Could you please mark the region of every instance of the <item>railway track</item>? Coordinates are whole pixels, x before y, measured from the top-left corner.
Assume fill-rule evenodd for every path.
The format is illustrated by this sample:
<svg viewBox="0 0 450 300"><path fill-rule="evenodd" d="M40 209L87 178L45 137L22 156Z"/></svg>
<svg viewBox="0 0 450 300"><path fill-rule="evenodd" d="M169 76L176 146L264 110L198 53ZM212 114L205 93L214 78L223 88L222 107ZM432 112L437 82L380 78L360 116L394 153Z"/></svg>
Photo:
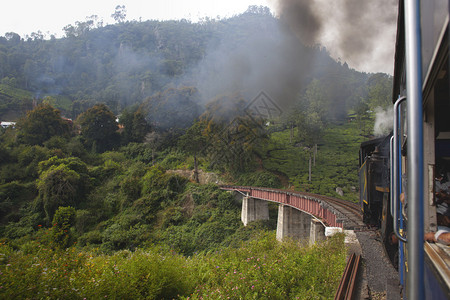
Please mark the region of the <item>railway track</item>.
<svg viewBox="0 0 450 300"><path fill-rule="evenodd" d="M327 196L315 195L315 196L332 205L337 210L347 217L352 224L347 226L351 229L356 231L360 231L373 230L369 228L364 224L361 212L359 205L348 201Z"/></svg>
<svg viewBox="0 0 450 300"><path fill-rule="evenodd" d="M334 300L349 300L353 299L355 290L357 277L360 263L362 257L353 253L350 257L348 261L342 277L337 291Z"/></svg>

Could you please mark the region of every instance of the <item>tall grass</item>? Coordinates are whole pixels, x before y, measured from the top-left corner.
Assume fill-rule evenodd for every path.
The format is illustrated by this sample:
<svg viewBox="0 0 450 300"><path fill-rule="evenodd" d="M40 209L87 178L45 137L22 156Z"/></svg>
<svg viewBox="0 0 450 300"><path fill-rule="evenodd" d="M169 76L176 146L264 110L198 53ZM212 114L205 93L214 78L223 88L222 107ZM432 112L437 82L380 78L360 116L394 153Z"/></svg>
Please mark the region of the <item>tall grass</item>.
<svg viewBox="0 0 450 300"><path fill-rule="evenodd" d="M345 263L345 248L342 237L338 236L320 244L309 247L301 247L292 241L280 243L276 241L274 233L260 235L259 239L248 242L237 249L229 248L214 252L197 254L191 257L184 257L166 248L154 247L133 251L123 250L110 255L101 254L98 250L85 251L72 247L65 250L55 250L36 241L25 250L14 250L5 243L0 244L0 299L101 299L109 298L116 299L271 299L332 299Z"/></svg>

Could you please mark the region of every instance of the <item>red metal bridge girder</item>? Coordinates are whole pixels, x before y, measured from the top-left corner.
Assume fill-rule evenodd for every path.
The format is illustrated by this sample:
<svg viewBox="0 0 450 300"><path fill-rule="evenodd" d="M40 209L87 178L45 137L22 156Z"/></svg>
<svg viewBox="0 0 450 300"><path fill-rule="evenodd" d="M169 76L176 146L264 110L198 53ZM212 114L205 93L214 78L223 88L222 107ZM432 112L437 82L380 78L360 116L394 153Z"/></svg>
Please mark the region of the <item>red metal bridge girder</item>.
<svg viewBox="0 0 450 300"><path fill-rule="evenodd" d="M334 212L328 209L324 204L324 200L309 196L303 195L289 191L281 190L238 186L220 186L224 190L237 191L252 198L288 205L314 216L319 219L328 226L333 227L339 227L343 228L343 223L337 221L337 217Z"/></svg>

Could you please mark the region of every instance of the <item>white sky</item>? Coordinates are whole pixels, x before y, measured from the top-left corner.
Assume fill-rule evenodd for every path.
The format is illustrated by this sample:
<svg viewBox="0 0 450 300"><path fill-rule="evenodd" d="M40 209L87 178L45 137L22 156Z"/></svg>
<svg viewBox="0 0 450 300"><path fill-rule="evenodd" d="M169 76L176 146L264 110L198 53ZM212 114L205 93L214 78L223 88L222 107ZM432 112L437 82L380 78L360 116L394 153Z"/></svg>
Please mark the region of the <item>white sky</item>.
<svg viewBox="0 0 450 300"><path fill-rule="evenodd" d="M227 17L244 12L249 5L259 5L268 6L273 10L272 0L223 0L217 1L209 0L119 0L115 1L105 0L20 0L12 0L2 2L0 13L0 36L4 36L5 32L15 32L23 37L39 30L49 37L48 32L59 37L63 36L62 28L69 24L73 24L77 21L85 21L87 16L96 15L104 21L104 25L116 23L110 15L114 13L116 5L125 5L127 13L126 20L149 20L154 19L161 20L186 18L195 21L206 16L211 18L222 17Z"/></svg>

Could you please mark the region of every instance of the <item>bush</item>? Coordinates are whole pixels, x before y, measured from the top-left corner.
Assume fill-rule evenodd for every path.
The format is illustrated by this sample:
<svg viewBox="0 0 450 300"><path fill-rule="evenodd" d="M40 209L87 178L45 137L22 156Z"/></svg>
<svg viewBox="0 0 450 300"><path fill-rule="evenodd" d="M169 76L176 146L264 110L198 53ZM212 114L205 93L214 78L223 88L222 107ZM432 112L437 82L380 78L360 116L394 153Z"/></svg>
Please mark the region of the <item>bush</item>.
<svg viewBox="0 0 450 300"><path fill-rule="evenodd" d="M45 213L48 220L52 220L55 212L59 206L74 205L80 200L83 189L83 183L79 174L64 164L57 165L53 165L47 170L41 173L37 182L37 186L39 191L39 198L42 199Z"/></svg>
<svg viewBox="0 0 450 300"><path fill-rule="evenodd" d="M11 205L15 205L19 204L24 201L31 200L36 196L37 192L36 188L34 183L22 183L18 181L14 181L0 185L0 209L1 215L5 216L6 214L3 208L4 204L10 201Z"/></svg>
<svg viewBox="0 0 450 300"><path fill-rule="evenodd" d="M139 250L134 253L124 252L119 252L113 256L109 257L98 257L92 262L94 266L92 273L102 275L96 277L93 281L83 282L79 287L80 291L85 286L86 293L83 296L87 298L96 298L103 297L119 299L172 299L176 298L180 295L187 294L193 287L191 277L188 270L184 265L184 260L181 256L168 252L164 253L157 249L152 249L148 251ZM123 256L127 256L125 260Z"/></svg>
<svg viewBox="0 0 450 300"><path fill-rule="evenodd" d="M73 225L75 224L76 214L75 208L68 206L70 207L59 207L56 211L54 215L53 220L52 237L55 244L60 248L64 249L70 246L74 242L73 236L70 230Z"/></svg>
<svg viewBox="0 0 450 300"><path fill-rule="evenodd" d="M130 209L105 222L106 229L102 233L102 243L101 248L106 251L110 252L110 251L126 249L133 249L141 245L145 242L151 240L150 233L151 233L150 226L141 222L142 218L141 214Z"/></svg>
<svg viewBox="0 0 450 300"><path fill-rule="evenodd" d="M37 177L38 171L38 164L42 161L47 160L51 155L50 151L46 148L39 146L23 146L23 148L19 149L18 159L19 165L22 169L22 178L28 177L33 179Z"/></svg>
<svg viewBox="0 0 450 300"><path fill-rule="evenodd" d="M168 170L173 169L177 169L184 168L184 165L186 158L184 154L177 152L169 152L160 163L161 167Z"/></svg>
<svg viewBox="0 0 450 300"><path fill-rule="evenodd" d="M95 230L91 231L90 231L84 234L78 238L78 243L80 246L91 245L97 245L102 243L102 236L100 232L101 231Z"/></svg>
<svg viewBox="0 0 450 300"><path fill-rule="evenodd" d="M279 178L274 174L270 172L265 171L263 172L256 172L244 174L240 176L238 181L240 185L252 186L272 188L281 188L281 182Z"/></svg>
<svg viewBox="0 0 450 300"><path fill-rule="evenodd" d="M160 167L154 166L148 170L142 179L142 196L151 195L152 198L158 198L159 202L163 203L163 202L167 203L171 202L173 203L184 190L188 179L176 175L164 173L164 171Z"/></svg>
<svg viewBox="0 0 450 300"><path fill-rule="evenodd" d="M217 299L329 299L333 297L339 283L340 277L344 269L346 253L343 236L336 236L321 244L312 247L300 248L296 242L291 241L280 243L276 241L274 234L263 234L257 239L249 242L244 246L238 249L225 249L216 254L195 256L195 274L198 279L196 290L188 299L201 299L209 297Z"/></svg>
<svg viewBox="0 0 450 300"><path fill-rule="evenodd" d="M147 144L137 143L130 143L126 146L124 146L119 149L120 152L124 153L125 157L133 160L142 162L148 164L152 163L152 151L153 151Z"/></svg>
<svg viewBox="0 0 450 300"><path fill-rule="evenodd" d="M44 146L49 149L59 149L63 151L65 154L67 151L67 139L64 138L60 136L52 136L50 139L43 143Z"/></svg>

